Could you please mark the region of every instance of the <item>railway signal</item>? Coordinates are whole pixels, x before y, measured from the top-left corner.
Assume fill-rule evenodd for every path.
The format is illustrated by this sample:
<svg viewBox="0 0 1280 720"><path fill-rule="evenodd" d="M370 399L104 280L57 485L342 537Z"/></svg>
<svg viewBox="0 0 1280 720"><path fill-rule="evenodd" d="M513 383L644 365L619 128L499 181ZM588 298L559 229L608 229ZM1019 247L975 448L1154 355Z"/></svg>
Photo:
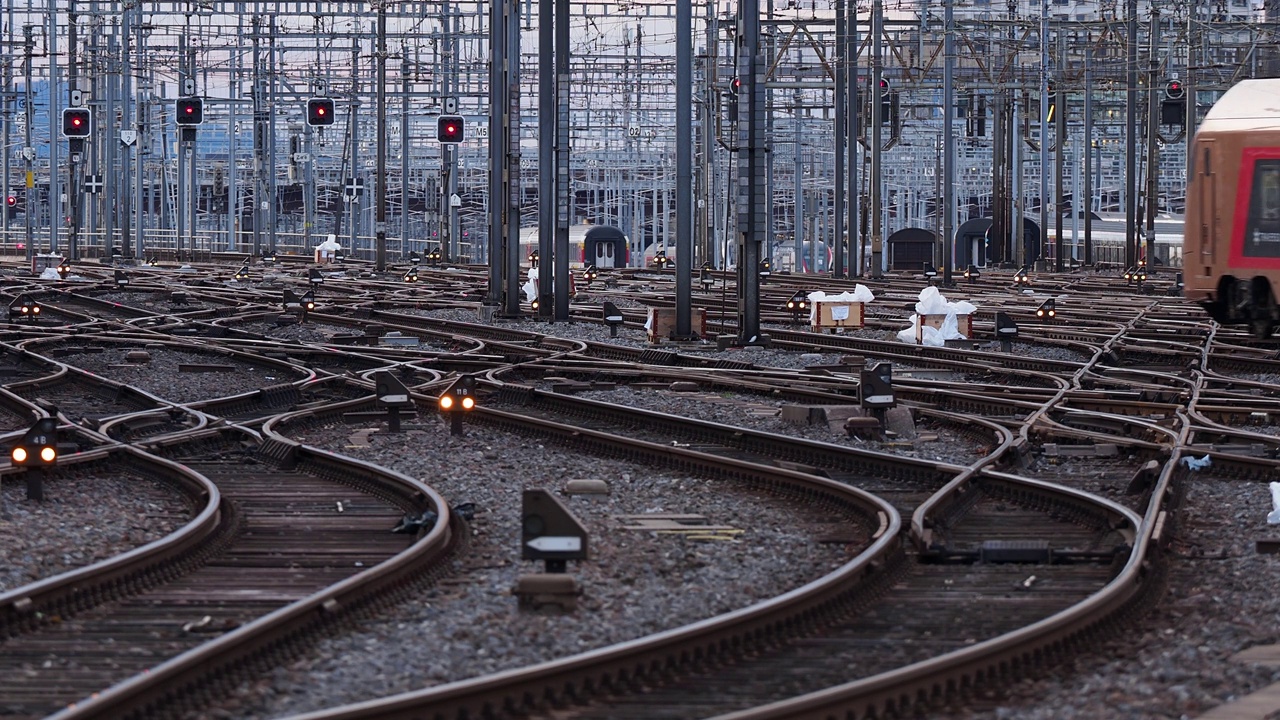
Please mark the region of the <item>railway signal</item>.
<svg viewBox="0 0 1280 720"><path fill-rule="evenodd" d="M588 537L584 526L554 495L544 489L532 489L523 491L522 514L522 560L544 560L548 572L564 572L566 560L583 560L588 558Z"/></svg>
<svg viewBox="0 0 1280 720"><path fill-rule="evenodd" d="M334 124L335 116L335 106L334 101L330 98L310 98L307 104L307 124L311 126L328 126Z"/></svg>
<svg viewBox="0 0 1280 720"><path fill-rule="evenodd" d="M9 322L22 321L33 323L39 318L41 311L40 305L33 300L29 295L23 294L18 297L9 307Z"/></svg>
<svg viewBox="0 0 1280 720"><path fill-rule="evenodd" d="M711 270L708 264L705 264L700 270L699 281L705 292L709 292L713 287L715 280L711 274Z"/></svg>
<svg viewBox="0 0 1280 720"><path fill-rule="evenodd" d="M11 464L15 467L32 467L43 470L56 464L59 454L57 420L47 416L36 421L10 450ZM27 498L33 500L43 500L43 472L27 474Z"/></svg>
<svg viewBox="0 0 1280 720"><path fill-rule="evenodd" d="M1179 80L1171 79L1165 83L1163 90L1163 97L1161 101L1161 124L1171 126L1185 126L1186 114L1186 95L1185 88Z"/></svg>
<svg viewBox="0 0 1280 720"><path fill-rule="evenodd" d="M418 266L414 266L405 272L402 280L406 283L416 283L418 280Z"/></svg>
<svg viewBox="0 0 1280 720"><path fill-rule="evenodd" d="M401 431L400 420L400 410L408 410L414 407L407 387L389 371L381 370L374 375L377 404L387 410L388 428L390 432L397 433Z"/></svg>
<svg viewBox="0 0 1280 720"><path fill-rule="evenodd" d="M771 261L767 258L760 260L758 271L758 274L761 282L765 281L772 273L772 266Z"/></svg>
<svg viewBox="0 0 1280 720"><path fill-rule="evenodd" d="M592 264L585 267L583 271L583 278L587 287L589 287L594 280L598 278L599 272L595 265Z"/></svg>
<svg viewBox="0 0 1280 720"><path fill-rule="evenodd" d="M455 380L438 398L438 409L450 416L452 435L463 435L462 416L476 407L476 380L473 376L465 375Z"/></svg>
<svg viewBox="0 0 1280 720"><path fill-rule="evenodd" d="M1019 329L1015 321L1002 311L997 311L995 318L995 329L996 335L1001 344L1001 351L1005 353L1012 353L1012 341L1017 338Z"/></svg>
<svg viewBox="0 0 1280 720"><path fill-rule="evenodd" d="M199 97L188 97L178 99L176 103L176 124L186 126L197 126L203 123L203 100Z"/></svg>
<svg viewBox="0 0 1280 720"><path fill-rule="evenodd" d="M455 144L463 142L465 134L465 121L463 117L454 115L443 115L438 118L437 133L437 138L440 143L447 144Z"/></svg>
<svg viewBox="0 0 1280 720"><path fill-rule="evenodd" d="M800 313L809 308L808 293L802 290L794 293L792 297L785 303L785 308L792 313L793 319L793 324L798 324Z"/></svg>
<svg viewBox="0 0 1280 720"><path fill-rule="evenodd" d="M64 108L62 116L62 136L69 138L88 138L92 132L92 114L88 108L78 107Z"/></svg>
<svg viewBox="0 0 1280 720"><path fill-rule="evenodd" d="M1056 317L1056 303L1054 299L1051 298L1044 301L1036 310L1036 317L1045 320L1050 320Z"/></svg>
<svg viewBox="0 0 1280 720"><path fill-rule="evenodd" d="M610 328L610 337L617 337L617 328L623 324L625 320L624 316L614 303L607 301L603 303L602 312L602 317L604 321Z"/></svg>
<svg viewBox="0 0 1280 720"><path fill-rule="evenodd" d="M1017 286L1021 285L1026 286L1030 286L1030 279L1026 268L1024 267L1017 271L1014 276L1014 285Z"/></svg>
<svg viewBox="0 0 1280 720"><path fill-rule="evenodd" d="M971 263L964 272L964 278L972 283L976 281L981 275L979 269Z"/></svg>

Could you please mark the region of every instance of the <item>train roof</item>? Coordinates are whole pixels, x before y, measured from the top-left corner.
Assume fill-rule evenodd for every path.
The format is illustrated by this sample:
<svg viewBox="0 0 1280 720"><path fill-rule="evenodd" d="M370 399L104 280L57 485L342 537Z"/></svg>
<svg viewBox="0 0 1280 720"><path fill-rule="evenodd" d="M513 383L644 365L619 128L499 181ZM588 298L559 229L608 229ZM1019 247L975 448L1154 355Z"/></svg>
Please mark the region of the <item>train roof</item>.
<svg viewBox="0 0 1280 720"><path fill-rule="evenodd" d="M581 243L590 231L600 229L617 232L605 232L604 240L619 237L626 239L626 236L617 226L588 224L576 224L569 227L569 240L571 244ZM539 228L535 226L520 228L520 243L525 244L539 241ZM592 235L600 235L599 231Z"/></svg>
<svg viewBox="0 0 1280 720"><path fill-rule="evenodd" d="M1250 79L1241 81L1228 90L1210 109L1199 128L1200 132L1233 132L1263 129L1280 129L1280 79Z"/></svg>

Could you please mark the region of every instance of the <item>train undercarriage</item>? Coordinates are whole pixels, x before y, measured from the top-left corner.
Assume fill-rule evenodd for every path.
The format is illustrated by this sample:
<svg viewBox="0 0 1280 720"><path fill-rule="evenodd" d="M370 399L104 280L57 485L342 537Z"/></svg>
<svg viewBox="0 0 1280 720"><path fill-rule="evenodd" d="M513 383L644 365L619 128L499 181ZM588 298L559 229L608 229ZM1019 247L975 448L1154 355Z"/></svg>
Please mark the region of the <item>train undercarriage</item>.
<svg viewBox="0 0 1280 720"><path fill-rule="evenodd" d="M1255 337L1265 339L1271 336L1280 320L1280 312L1270 280L1263 276L1256 276L1247 281L1242 281L1234 276L1226 275L1219 282L1216 298L1202 301L1201 304L1213 319L1224 325L1247 325Z"/></svg>

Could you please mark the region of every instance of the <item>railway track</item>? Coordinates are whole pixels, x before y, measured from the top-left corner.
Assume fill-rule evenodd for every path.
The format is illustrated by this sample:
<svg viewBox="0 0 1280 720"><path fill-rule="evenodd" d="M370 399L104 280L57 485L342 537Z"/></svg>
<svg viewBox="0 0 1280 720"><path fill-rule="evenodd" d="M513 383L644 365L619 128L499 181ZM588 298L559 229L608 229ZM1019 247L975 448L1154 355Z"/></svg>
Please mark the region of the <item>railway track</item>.
<svg viewBox="0 0 1280 720"><path fill-rule="evenodd" d="M805 713L902 713L958 701L955 689L995 685L1010 667L1023 674L1116 627L1158 594L1162 549L1178 526L1170 508L1181 473L1181 450L1210 452L1221 472L1259 479L1272 469L1270 383L1275 351L1261 345L1222 346L1195 316L1160 312L1154 296L1103 302L1108 285L1074 278L1036 286L1036 294L1074 293L1056 325L1024 323L1024 351L1004 354L983 343L932 349L855 335L819 335L772 327L776 348L849 358L803 374L680 346L634 348L575 338L555 324L460 323L421 315L449 307L478 308L480 275L441 272L437 288L409 287L387 280L327 279L323 307L299 325L279 318L279 287L230 287L226 269L199 279L139 267L129 290L103 282L39 295L51 310L40 325L6 330L13 370L0 369L7 390L86 429L94 444L129 443L139 463L154 455L180 462L214 483L239 526L222 531L229 543L174 581L74 613L74 622L26 630L4 644L25 668L43 651L12 645L85 627L86 636L65 635L62 646L119 635L110 618L145 635L147 597L160 602L162 625L196 623L192 632L128 661L88 653L63 685L32 690L26 704L78 702L64 717L144 717L193 711L229 690L229 678L205 688L209 669L238 667L239 676L283 661L309 643L316 624L367 601L347 599L342 565L395 554L387 528L407 512L448 507L426 490L386 490L402 481L295 445L271 433L264 443L248 430L289 412L292 422L372 409L370 371L396 368L426 414L435 391L458 372L487 373L502 384L473 420L589 451L686 466L816 502L858 529L861 553L842 568L787 596L656 637L319 717L472 717L485 714L569 717L795 717ZM828 407L855 404L858 372L867 359L894 363L896 396L922 422L966 438L974 452L930 462L633 410L519 385L561 376L573 383L692 383L705 393L733 392ZM179 396L163 385L147 387L133 369L96 366L91 374L62 367L129 347L168 347L202 355L186 364L271 369L282 374L225 393ZM320 559L306 580L259 566L295 528L287 518L336 533L309 545ZM985 333L997 308L1025 316L1029 300L986 278L961 292L980 304L979 331ZM869 327L887 331L904 326L915 297L898 284L882 283ZM254 638L267 604L227 605L197 584L207 575L230 596L259 593L293 619ZM383 496L327 513L350 490L327 479L380 476ZM662 304L664 280L629 276L644 302ZM272 517L275 542L244 534L254 517ZM437 560L419 558L420 568L386 584L424 582ZM418 339L413 349L378 347L386 331ZM290 486L315 506L291 517L293 494L268 489ZM80 699L141 668L152 670L86 702ZM598 307L574 307L584 324L597 324ZM215 643L201 643L201 626L226 631ZM155 663L182 648L193 648L187 659ZM768 297L795 291L771 281ZM1246 416L1257 431L1234 428Z"/></svg>

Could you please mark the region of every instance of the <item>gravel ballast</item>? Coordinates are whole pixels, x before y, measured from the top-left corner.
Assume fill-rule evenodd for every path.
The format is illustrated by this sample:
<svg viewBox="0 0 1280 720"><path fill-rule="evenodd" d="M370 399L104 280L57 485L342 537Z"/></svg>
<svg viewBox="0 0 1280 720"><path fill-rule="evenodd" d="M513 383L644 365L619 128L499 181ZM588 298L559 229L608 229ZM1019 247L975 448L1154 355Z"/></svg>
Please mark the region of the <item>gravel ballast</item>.
<svg viewBox="0 0 1280 720"><path fill-rule="evenodd" d="M579 455L542 446L540 441L468 424L463 438L442 433L443 423L428 417L429 430L402 434L362 433L359 427L336 424L294 434L305 442L383 464L427 481L453 503L475 502L472 545L455 566L456 575L425 592L418 601L402 604L356 633L328 639L304 659L249 688L231 710L238 717L274 717L416 689L566 656L679 626L777 596L833 570L859 551L861 547L816 540L848 523L786 500L675 472ZM520 611L511 592L520 573L542 572L540 564L519 560L521 490L540 486L558 493L568 479L604 479L611 485L609 495L558 496L588 528L591 559L568 567L584 588L577 611L566 615ZM651 531L623 528L636 522L618 515L700 514L713 526L727 526L718 539L702 541ZM853 528L853 537L869 537L874 528Z"/></svg>
<svg viewBox="0 0 1280 720"><path fill-rule="evenodd" d="M114 556L161 538L180 527L191 518L186 506L174 491L149 479L125 474L104 474L102 470L80 470L71 466L49 473L44 482L44 501L26 500L26 482L22 475L5 475L0 483L0 593Z"/></svg>

